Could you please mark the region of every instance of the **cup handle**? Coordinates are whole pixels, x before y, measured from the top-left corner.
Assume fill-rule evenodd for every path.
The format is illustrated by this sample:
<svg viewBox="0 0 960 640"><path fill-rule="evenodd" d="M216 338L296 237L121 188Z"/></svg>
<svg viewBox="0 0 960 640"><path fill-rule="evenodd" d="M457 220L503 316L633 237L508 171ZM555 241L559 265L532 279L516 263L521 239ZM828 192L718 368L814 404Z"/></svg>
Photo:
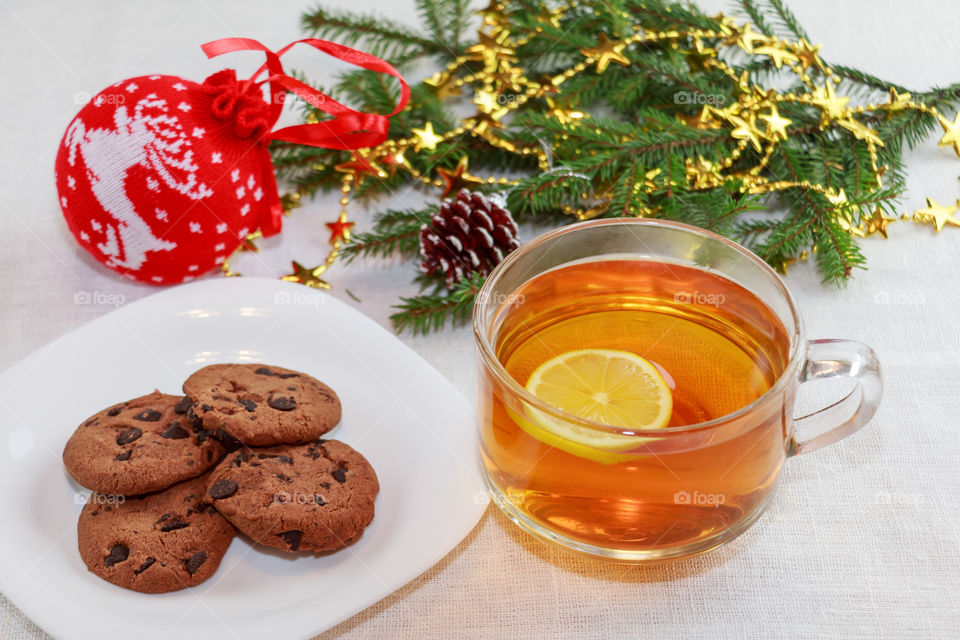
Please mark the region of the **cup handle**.
<svg viewBox="0 0 960 640"><path fill-rule="evenodd" d="M830 406L795 420L794 433L790 441L788 450L790 455L805 453L833 443L855 432L872 418L880 403L883 385L880 366L876 353L869 346L854 341L833 339L807 341L806 360L800 375L800 383L811 380L840 377L854 378L858 384L845 398Z"/></svg>

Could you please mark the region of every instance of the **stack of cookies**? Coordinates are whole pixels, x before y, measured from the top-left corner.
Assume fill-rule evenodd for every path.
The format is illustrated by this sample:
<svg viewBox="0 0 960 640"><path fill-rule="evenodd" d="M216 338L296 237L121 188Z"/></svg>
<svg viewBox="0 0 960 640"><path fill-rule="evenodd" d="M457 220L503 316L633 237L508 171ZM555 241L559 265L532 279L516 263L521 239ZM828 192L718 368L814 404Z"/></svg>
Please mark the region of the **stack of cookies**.
<svg viewBox="0 0 960 640"><path fill-rule="evenodd" d="M145 593L169 592L199 584L214 574L238 529L255 542L289 552L331 552L356 541L373 518L379 484L374 470L362 455L342 442L321 438L340 422L341 403L332 389L304 373L262 364L224 364L208 366L194 373L183 384L184 397L155 392L103 410L81 424L67 443L62 457L68 471L78 483L92 490L78 522L79 551L89 571L117 585Z"/></svg>

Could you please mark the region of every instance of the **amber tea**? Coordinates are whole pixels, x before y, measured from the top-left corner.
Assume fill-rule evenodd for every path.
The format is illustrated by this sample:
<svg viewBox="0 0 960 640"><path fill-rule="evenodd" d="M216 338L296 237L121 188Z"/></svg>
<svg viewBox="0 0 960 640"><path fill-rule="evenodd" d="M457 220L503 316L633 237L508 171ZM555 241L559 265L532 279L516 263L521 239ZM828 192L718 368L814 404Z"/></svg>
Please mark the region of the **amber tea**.
<svg viewBox="0 0 960 640"><path fill-rule="evenodd" d="M620 393L619 404L599 422L617 428L616 433L598 433L524 401L491 378L481 375L480 427L482 460L489 480L510 514L556 533L569 544L624 550L652 550L690 547L759 512L772 489L786 455L784 407L792 407L792 395L775 408L713 429L708 425L676 436L674 428L705 423L740 411L765 394L783 373L789 359L790 337L775 313L747 289L717 274L691 266L637 259L603 259L573 263L539 274L516 290L500 307L494 342L495 355L509 375L548 405L597 420L598 411ZM641 386L635 390L625 380L631 376ZM644 416L660 420L653 429Z"/></svg>
<svg viewBox="0 0 960 640"><path fill-rule="evenodd" d="M478 376L478 425L483 476L497 505L522 528L565 549L603 558L634 562L659 561L704 552L737 537L761 515L772 496L785 459L830 444L853 433L873 417L883 392L877 356L867 345L846 339L806 340L796 305L782 280L756 254L704 229L669 221L627 218L592 220L554 230L521 246L492 271L478 295L473 314ZM803 381L847 377L856 384L843 400L805 416L793 417L795 393Z"/></svg>

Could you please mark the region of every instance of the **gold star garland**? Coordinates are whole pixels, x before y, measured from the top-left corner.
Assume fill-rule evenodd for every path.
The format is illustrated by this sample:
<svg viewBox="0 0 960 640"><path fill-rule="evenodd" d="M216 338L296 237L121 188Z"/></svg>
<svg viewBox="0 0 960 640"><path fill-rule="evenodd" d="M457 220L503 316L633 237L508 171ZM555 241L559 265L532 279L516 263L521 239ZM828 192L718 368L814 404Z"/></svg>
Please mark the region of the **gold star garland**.
<svg viewBox="0 0 960 640"><path fill-rule="evenodd" d="M678 117L691 126L703 129L726 128L737 145L729 156L715 161L702 158L686 161L686 178L693 189L710 189L738 179L745 194L766 194L795 188L819 193L829 201L848 233L861 237L877 233L886 238L888 224L910 216L888 217L878 208L871 217L854 224L854 208L842 190L807 181L771 180L761 175L779 143L789 139L791 120L780 115L778 104L797 103L816 107L821 111L820 128L840 127L867 146L874 181L879 189L888 167L879 165L876 149L885 143L861 118L866 114L912 110L935 117L945 132L938 145L951 146L960 158L960 113L951 121L937 109L891 88L889 102L851 106L849 96L837 96L834 86L841 80L819 56L820 47L804 40L790 41L754 32L750 24L738 25L729 17L719 16L719 30L641 31L616 39L599 32L595 46L580 49L583 58L556 76L527 77L527 70L517 66L516 51L548 26L556 27L569 8L544 9L538 18L542 26L515 38L501 2L494 0L478 13L483 17L477 43L423 83L443 99L461 95L469 88L477 111L445 133L437 133L431 121L413 129L411 137L386 141L375 148L358 150L351 161L335 167L343 172L341 210L336 222L329 223L331 248L325 261L311 270L294 261L292 273L282 278L322 289L331 286L319 278L336 260L353 224L346 218L350 192L364 177L383 178L403 171L426 186L442 190L442 198L464 188L492 185L508 186L519 182L505 177L482 177L469 174L469 157L461 157L453 170L438 166L425 175L409 164L411 154L426 151L435 152L444 144L468 135L509 152L536 157L541 171L551 170L549 152L538 146L526 146L495 135L504 117L533 98L545 98L553 116L562 124L590 117L555 95L562 83L589 69L603 74L612 64L628 66L632 63L626 53L634 44L659 43L682 49L692 68L716 69L727 75L739 90L738 100L727 106L705 105L698 117ZM739 75L719 57L721 48L738 48L748 55L768 57L778 69L789 69L800 79L807 91L782 93L750 84L746 73ZM946 226L960 226L960 199L954 206L943 206L927 198L927 206L913 213L914 222L933 225L938 232ZM586 204L580 208L564 206L562 210L582 221L606 212L609 194L583 194ZM655 168L634 189L651 191L664 187L668 180ZM762 156L754 167L733 172L731 168L749 146ZM300 193L284 195L285 213L299 205ZM820 85L807 73L815 69L824 79ZM706 40L718 40L717 49L707 46ZM222 272L235 275L225 261ZM638 217L656 212L636 211Z"/></svg>

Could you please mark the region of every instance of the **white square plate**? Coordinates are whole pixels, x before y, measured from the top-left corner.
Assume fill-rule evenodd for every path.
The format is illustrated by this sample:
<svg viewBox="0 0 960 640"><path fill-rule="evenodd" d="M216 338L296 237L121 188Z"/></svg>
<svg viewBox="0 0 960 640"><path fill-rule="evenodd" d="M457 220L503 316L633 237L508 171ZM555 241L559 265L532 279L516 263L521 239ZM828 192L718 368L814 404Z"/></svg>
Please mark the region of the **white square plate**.
<svg viewBox="0 0 960 640"><path fill-rule="evenodd" d="M297 285L273 280L233 278L204 281L171 289L119 309L68 334L0 374L0 483L4 498L0 527L0 590L40 626L58 638L284 638L313 636L383 598L436 563L473 529L487 505L475 453L474 410L464 397L430 365L379 325L331 296ZM144 595L116 587L87 572L76 548L76 521L86 494L63 470L60 452L79 422L104 407L157 389L175 395L188 374L209 362L263 362L304 371L328 383L341 397L344 419L329 435L359 449L376 468L381 486L374 520L360 540L346 550L324 557L263 552L237 537L216 574L197 588L168 594Z"/></svg>

